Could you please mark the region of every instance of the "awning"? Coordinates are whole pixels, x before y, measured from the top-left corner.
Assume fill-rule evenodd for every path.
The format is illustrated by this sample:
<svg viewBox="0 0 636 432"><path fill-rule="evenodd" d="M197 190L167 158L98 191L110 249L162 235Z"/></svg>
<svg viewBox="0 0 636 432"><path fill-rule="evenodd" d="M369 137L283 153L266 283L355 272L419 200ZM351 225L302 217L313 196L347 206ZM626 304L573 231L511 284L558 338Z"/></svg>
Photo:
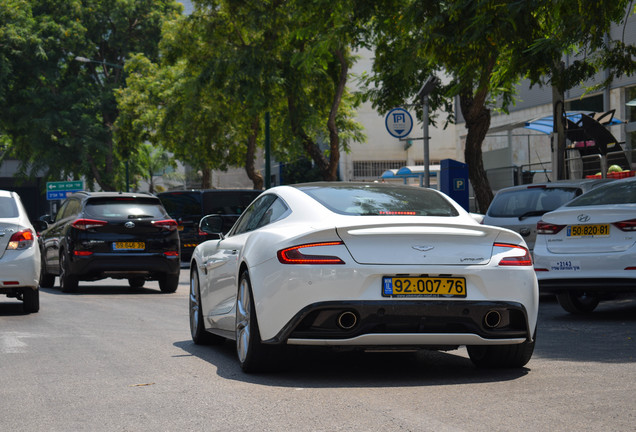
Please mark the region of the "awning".
<svg viewBox="0 0 636 432"><path fill-rule="evenodd" d="M397 170L396 177L402 177L406 176L409 177L417 177L424 174L424 166L405 166ZM437 174L440 170L440 165L429 165L429 175L433 177L437 176Z"/></svg>
<svg viewBox="0 0 636 432"><path fill-rule="evenodd" d="M567 129L574 131L576 128L582 128L582 116L586 116L592 118L602 125L608 126L621 124L622 122L618 119L614 118L614 110L600 113L594 112L569 112L566 114L567 122ZM546 134L550 134L554 132L553 117L551 116L546 116L525 122L524 128L538 131Z"/></svg>

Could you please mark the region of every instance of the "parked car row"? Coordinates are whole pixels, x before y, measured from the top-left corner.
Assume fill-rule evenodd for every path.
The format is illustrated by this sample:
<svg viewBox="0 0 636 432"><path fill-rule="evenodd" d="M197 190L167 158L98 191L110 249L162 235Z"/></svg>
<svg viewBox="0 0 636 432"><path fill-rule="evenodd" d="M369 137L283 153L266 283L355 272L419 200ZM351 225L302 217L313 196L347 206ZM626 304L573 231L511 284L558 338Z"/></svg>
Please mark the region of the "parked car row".
<svg viewBox="0 0 636 432"><path fill-rule="evenodd" d="M505 227L519 232L525 239L533 253L534 265L541 292L555 294L560 305L569 313L588 313L594 310L602 299L608 299L620 293L636 291L636 177L630 177L619 180L585 180L526 185L503 189L497 193L484 219L484 223Z"/></svg>

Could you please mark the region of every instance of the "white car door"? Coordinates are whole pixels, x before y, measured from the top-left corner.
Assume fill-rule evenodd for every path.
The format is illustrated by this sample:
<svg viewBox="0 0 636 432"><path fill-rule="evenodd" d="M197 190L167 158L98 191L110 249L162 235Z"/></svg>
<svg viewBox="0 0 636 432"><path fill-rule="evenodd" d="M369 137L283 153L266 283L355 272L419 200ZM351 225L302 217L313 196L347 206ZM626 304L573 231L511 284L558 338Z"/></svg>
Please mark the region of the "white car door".
<svg viewBox="0 0 636 432"><path fill-rule="evenodd" d="M214 327L226 330L233 330L235 325L234 313L238 284L240 262L245 244L254 229L259 226L259 222L267 209L277 197L273 195L265 195L260 197L248 208L225 238L217 241L209 241L202 244L202 260L201 269L205 279L201 284L201 296L204 307L203 314Z"/></svg>

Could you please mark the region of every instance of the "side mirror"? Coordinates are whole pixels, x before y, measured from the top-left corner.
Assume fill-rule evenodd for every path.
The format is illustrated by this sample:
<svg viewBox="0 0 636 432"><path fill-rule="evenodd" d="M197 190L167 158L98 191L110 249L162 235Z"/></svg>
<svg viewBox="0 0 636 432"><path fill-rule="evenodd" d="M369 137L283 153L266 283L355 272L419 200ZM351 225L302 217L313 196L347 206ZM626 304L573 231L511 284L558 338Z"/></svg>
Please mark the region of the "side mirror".
<svg viewBox="0 0 636 432"><path fill-rule="evenodd" d="M42 220L35 220L37 221L32 221L32 224L34 228L38 234L47 229L48 228L48 224L46 221Z"/></svg>
<svg viewBox="0 0 636 432"><path fill-rule="evenodd" d="M224 221L221 215L209 215L202 218L199 223L199 230L204 233L212 235L217 235L221 238L223 238L223 233Z"/></svg>

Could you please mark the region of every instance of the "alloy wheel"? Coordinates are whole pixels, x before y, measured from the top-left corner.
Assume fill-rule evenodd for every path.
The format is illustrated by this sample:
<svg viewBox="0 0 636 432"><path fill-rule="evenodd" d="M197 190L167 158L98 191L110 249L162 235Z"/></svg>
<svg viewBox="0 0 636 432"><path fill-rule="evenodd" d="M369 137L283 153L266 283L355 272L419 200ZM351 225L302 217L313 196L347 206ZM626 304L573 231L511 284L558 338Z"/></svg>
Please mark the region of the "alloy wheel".
<svg viewBox="0 0 636 432"><path fill-rule="evenodd" d="M251 325L251 303L249 283L245 277L241 281L238 291L236 313L236 333L237 353L240 361L244 363L250 349Z"/></svg>

